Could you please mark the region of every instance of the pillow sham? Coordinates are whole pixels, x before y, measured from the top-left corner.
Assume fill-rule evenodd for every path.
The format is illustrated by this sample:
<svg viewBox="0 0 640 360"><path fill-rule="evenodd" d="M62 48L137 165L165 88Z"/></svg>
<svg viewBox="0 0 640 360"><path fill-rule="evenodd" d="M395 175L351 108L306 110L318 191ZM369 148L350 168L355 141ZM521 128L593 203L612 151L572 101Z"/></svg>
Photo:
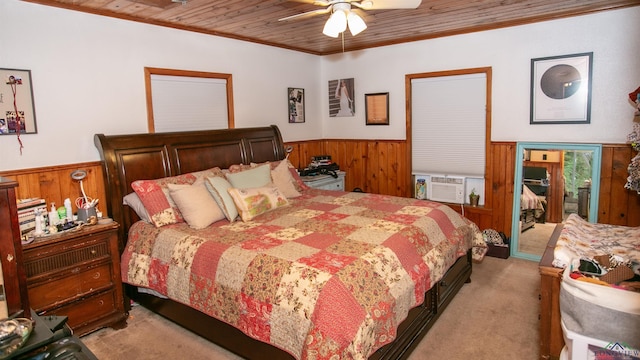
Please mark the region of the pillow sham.
<svg viewBox="0 0 640 360"><path fill-rule="evenodd" d="M133 209L140 219L148 223L152 223L148 213L144 207L144 206L138 195L134 192L127 194L123 199L123 205L126 205Z"/></svg>
<svg viewBox="0 0 640 360"><path fill-rule="evenodd" d="M213 177L208 177L206 183L207 189L229 222L234 222L238 216L238 211L232 198L227 190L233 186L223 177L215 176Z"/></svg>
<svg viewBox="0 0 640 360"><path fill-rule="evenodd" d="M235 173L245 171L262 165L269 164L272 172L272 178L274 178L273 172L280 164L285 163L290 173L293 184L297 192L301 192L310 188L302 181L299 175L297 170L286 157L284 160L278 161L259 163L251 163L250 165L240 164L230 166L228 170L231 173Z"/></svg>
<svg viewBox="0 0 640 360"><path fill-rule="evenodd" d="M285 197L289 198L293 198L301 196L301 194L296 188L294 184L294 180L288 166L288 161L281 161L275 168L271 170L271 177L274 184L282 193Z"/></svg>
<svg viewBox="0 0 640 360"><path fill-rule="evenodd" d="M251 188L245 189L229 188L228 191L233 200L240 215L243 221L249 221L259 215L273 210L282 206L288 205L289 203L285 196L275 187L263 187L259 188Z"/></svg>
<svg viewBox="0 0 640 360"><path fill-rule="evenodd" d="M198 229L204 228L219 220L225 219L225 215L207 189L205 185L205 179L199 178L191 185L167 184L171 198L176 204L184 219L191 228Z"/></svg>
<svg viewBox="0 0 640 360"><path fill-rule="evenodd" d="M131 186L140 199L148 213L151 221L156 227L159 227L184 221L179 210L169 194L167 184L193 184L197 178L209 176L222 176L222 171L217 167L211 169L164 178L151 180L139 180L132 182Z"/></svg>
<svg viewBox="0 0 640 360"><path fill-rule="evenodd" d="M271 175L270 166L266 164L264 165L258 166L244 171L224 174L226 177L230 184L235 188L240 188L244 189L249 188L257 188L264 187L272 182Z"/></svg>

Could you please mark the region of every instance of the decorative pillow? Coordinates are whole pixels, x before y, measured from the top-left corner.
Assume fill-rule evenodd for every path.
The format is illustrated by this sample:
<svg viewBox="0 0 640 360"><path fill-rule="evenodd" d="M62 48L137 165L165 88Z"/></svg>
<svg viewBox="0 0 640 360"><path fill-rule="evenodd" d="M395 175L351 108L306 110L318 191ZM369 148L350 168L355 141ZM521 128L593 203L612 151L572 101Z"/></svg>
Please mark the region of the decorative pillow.
<svg viewBox="0 0 640 360"><path fill-rule="evenodd" d="M123 198L123 205L126 205L133 209L141 220L146 221L144 222L152 223L148 213L145 208L138 195L134 191Z"/></svg>
<svg viewBox="0 0 640 360"><path fill-rule="evenodd" d="M299 175L297 170L286 157L284 160L271 162L257 163L251 163L250 165L240 164L230 166L228 170L231 173L235 173L251 169L262 165L269 164L272 171L276 169L280 164L284 162L287 166L291 175L296 191L301 192L310 188L302 181ZM272 172L272 178L274 177Z"/></svg>
<svg viewBox="0 0 640 360"><path fill-rule="evenodd" d="M265 163L258 164L254 163L249 164L251 165L241 164L236 164L229 166L228 171L231 173L236 173L251 169L260 165L267 164Z"/></svg>
<svg viewBox="0 0 640 360"><path fill-rule="evenodd" d="M310 187L304 183L299 174L296 168L287 160L288 165L290 173L294 182L294 185L299 192L310 189Z"/></svg>
<svg viewBox="0 0 640 360"><path fill-rule="evenodd" d="M267 164L243 171L234 173L229 173L225 174L226 178L234 188L240 188L244 189L249 188L257 188L264 187L272 182L271 175L270 166Z"/></svg>
<svg viewBox="0 0 640 360"><path fill-rule="evenodd" d="M217 167L212 169L153 180L140 180L134 181L131 185L133 189L139 197L148 213L151 221L156 227L158 227L184 221L180 212L169 194L167 184L193 184L197 178L201 177L222 175L222 171Z"/></svg>
<svg viewBox="0 0 640 360"><path fill-rule="evenodd" d="M264 187L260 188L251 188L247 189L229 188L228 191L232 198L238 210L243 221L249 221L259 215L275 209L289 204L285 196L275 187Z"/></svg>
<svg viewBox="0 0 640 360"><path fill-rule="evenodd" d="M227 190L233 186L224 178L216 176L214 177L208 177L206 182L207 188L217 204L227 219L232 223L238 216L238 211L231 196L230 195Z"/></svg>
<svg viewBox="0 0 640 360"><path fill-rule="evenodd" d="M225 219L225 215L207 189L203 178L199 178L191 185L186 185L168 184L169 193L176 204L182 215L191 228L200 229L204 228L217 221Z"/></svg>
<svg viewBox="0 0 640 360"><path fill-rule="evenodd" d="M273 169L271 171L271 175L274 185L288 198L292 198L297 197L302 195L296 188L294 184L294 180L288 166L288 161L280 161L278 165Z"/></svg>

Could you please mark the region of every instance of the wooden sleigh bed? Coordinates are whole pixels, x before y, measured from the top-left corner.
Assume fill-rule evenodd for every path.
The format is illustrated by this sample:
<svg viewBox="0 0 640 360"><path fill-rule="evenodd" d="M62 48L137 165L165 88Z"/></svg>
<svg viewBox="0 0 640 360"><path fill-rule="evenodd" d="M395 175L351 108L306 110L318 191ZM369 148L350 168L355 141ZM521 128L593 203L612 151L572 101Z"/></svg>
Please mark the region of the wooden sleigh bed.
<svg viewBox="0 0 640 360"><path fill-rule="evenodd" d="M122 205L124 196L133 192L131 182L143 179L158 179L215 168L226 169L233 165L254 163L273 162L284 159L286 154L280 132L276 126L265 127L176 133L120 135L107 136L102 134L95 135L95 143L103 160L107 199L107 214L122 225L119 230L119 246L121 253L125 253L129 231L139 221L139 217L130 207ZM245 358L254 359L293 359L291 353L251 337L224 321L219 320L181 302L140 292L137 287L125 284L125 292L130 299L207 339ZM465 282L469 282L472 269L472 240L468 240L468 250L456 255L445 274L426 289L423 302L409 311L405 320L398 326L395 340L379 348L369 359L400 359L407 358ZM310 189L311 195L303 195L304 200L323 196L322 190ZM343 193L347 196L376 196L382 201L389 200L383 196L351 193ZM414 201L413 199L395 198L395 201Z"/></svg>

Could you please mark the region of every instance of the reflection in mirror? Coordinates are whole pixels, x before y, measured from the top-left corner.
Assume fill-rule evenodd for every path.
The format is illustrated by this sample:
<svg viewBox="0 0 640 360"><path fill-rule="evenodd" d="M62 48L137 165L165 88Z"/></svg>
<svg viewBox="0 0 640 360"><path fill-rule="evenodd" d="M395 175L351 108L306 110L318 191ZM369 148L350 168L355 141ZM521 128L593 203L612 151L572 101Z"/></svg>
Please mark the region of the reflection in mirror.
<svg viewBox="0 0 640 360"><path fill-rule="evenodd" d="M601 152L601 145L543 143L518 143L517 150L516 171L514 185L514 201L512 225L511 256L539 261L556 226L564 221L570 214L576 214L591 222L596 222L599 187Z"/></svg>

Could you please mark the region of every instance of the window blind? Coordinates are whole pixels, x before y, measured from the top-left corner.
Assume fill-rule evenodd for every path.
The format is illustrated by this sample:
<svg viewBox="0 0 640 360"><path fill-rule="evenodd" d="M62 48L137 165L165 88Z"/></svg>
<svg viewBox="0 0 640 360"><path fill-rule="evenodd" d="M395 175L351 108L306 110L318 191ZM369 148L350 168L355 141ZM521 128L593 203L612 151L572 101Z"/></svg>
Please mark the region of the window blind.
<svg viewBox="0 0 640 360"><path fill-rule="evenodd" d="M152 74L151 79L153 114L155 132L167 132L200 130L223 129L228 128L227 92L225 79L160 75Z"/></svg>
<svg viewBox="0 0 640 360"><path fill-rule="evenodd" d="M412 120L412 160L414 173L461 175L484 177L485 163L486 97L486 73L411 79Z"/></svg>

